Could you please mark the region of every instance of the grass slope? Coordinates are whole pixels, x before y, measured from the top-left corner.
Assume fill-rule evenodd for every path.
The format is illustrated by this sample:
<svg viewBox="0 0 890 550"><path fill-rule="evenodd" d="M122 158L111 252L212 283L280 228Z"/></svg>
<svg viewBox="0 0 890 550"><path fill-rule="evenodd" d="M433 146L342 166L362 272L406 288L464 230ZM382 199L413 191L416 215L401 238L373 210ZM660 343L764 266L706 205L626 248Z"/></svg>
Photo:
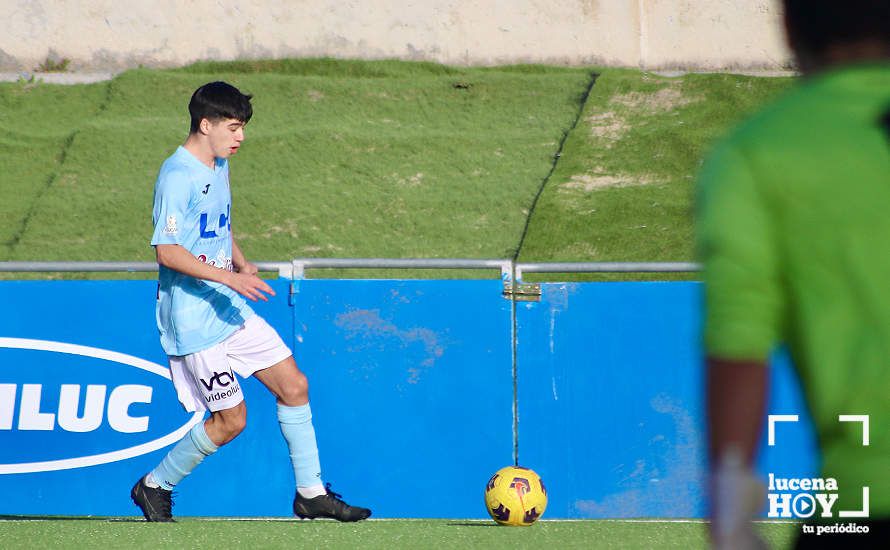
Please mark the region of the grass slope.
<svg viewBox="0 0 890 550"><path fill-rule="evenodd" d="M67 148L73 141L81 125L95 115L104 98L103 86L77 86L67 87L23 84L0 84L0 125L5 129L0 138L0 221L0 260L5 259L11 249L17 248L22 237L31 227L31 216L43 208L43 198L56 183L60 165L65 161Z"/></svg>
<svg viewBox="0 0 890 550"><path fill-rule="evenodd" d="M693 259L691 189L700 160L711 142L737 120L789 85L792 80L725 75L692 75L670 78L633 70L515 66L492 68L456 68L430 63L311 59L201 63L175 70L133 70L105 83L65 87L42 84L0 83L0 120L5 126L0 160L6 168L0 182L0 260L79 260L152 261L150 213L153 183L161 162L184 140L188 123L186 106L192 90L204 82L223 78L254 95L255 116L247 128L247 142L232 162L235 235L251 259L280 261L295 257L450 257L509 258L515 254L534 199L541 190L519 257L521 261L661 261ZM453 273L400 271L390 276L449 276ZM584 105L580 105L594 72L601 72ZM362 276L367 272L336 272L332 275Z"/></svg>
<svg viewBox="0 0 890 550"><path fill-rule="evenodd" d="M709 146L733 124L790 85L791 78L760 78L723 74L693 74L672 78L629 70L606 70L597 81L587 101L578 127L569 136L558 164L535 209L519 260L526 261L688 261L694 258L692 227L692 194L694 177Z"/></svg>
<svg viewBox="0 0 890 550"><path fill-rule="evenodd" d="M6 236L0 254L3 260L152 260L149 246L152 187L159 165L185 137L188 123L186 105L193 88L209 80L224 79L255 95L255 116L247 128L246 144L232 162L235 233L242 247L255 259L285 259L298 256L503 257L513 252L531 200L548 169L561 136L574 119L590 76L587 70L540 67L512 67L504 69L456 69L428 63L305 61L202 64L174 71L130 71L105 84L81 87L76 91L53 89L58 95L79 94L85 103L78 111L94 115L71 119L69 131L52 142L48 131L54 112L8 118L14 136L30 130L46 143L37 149L46 157L63 159L54 166L44 161L20 162L23 152L7 161L21 169L7 181L16 190L44 184L38 201L9 201L10 218L31 216L26 229L15 241ZM17 109L10 98L32 105L53 101L45 85L6 84L0 90L11 113Z"/></svg>
<svg viewBox="0 0 890 550"><path fill-rule="evenodd" d="M542 522L527 528L500 527L491 522L473 522L457 520L409 520L371 521L354 524L340 524L324 521L303 522L210 520L184 519L175 524L148 524L141 521L91 519L0 522L0 538L8 548L126 548L132 550L162 548L208 548L223 542L227 548L309 548L342 549L441 548L492 549L496 548L673 549L688 549L708 548L705 524L696 523L597 521ZM789 548L798 527L793 524L760 524L758 528L773 549Z"/></svg>

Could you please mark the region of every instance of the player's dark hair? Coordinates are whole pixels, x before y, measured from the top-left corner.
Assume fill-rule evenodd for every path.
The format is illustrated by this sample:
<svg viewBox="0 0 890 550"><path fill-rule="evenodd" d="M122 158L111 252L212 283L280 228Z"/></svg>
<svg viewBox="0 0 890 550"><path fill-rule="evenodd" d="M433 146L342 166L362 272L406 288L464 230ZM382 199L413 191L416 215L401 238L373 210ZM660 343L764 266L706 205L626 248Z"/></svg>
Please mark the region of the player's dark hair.
<svg viewBox="0 0 890 550"><path fill-rule="evenodd" d="M784 0L785 20L790 34L793 47L815 55L821 55L829 45L852 43L867 39L876 39L890 46L890 0Z"/></svg>
<svg viewBox="0 0 890 550"><path fill-rule="evenodd" d="M223 119L232 119L240 121L246 124L252 116L251 95L243 94L235 87L225 82L217 81L202 85L194 92L189 103L189 111L191 118L191 133L198 132L201 120L206 118L212 121Z"/></svg>

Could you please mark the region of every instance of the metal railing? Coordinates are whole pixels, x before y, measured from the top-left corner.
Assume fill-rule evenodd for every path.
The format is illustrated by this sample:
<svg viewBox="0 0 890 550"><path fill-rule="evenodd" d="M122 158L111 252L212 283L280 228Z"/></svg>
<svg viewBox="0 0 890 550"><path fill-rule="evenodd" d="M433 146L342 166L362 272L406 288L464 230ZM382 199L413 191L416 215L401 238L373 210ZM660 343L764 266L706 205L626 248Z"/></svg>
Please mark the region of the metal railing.
<svg viewBox="0 0 890 550"><path fill-rule="evenodd" d="M700 271L700 265L692 262L566 262L536 263L514 262L508 259L444 259L432 258L422 259L356 258L300 258L287 262L256 262L257 267L264 272L276 272L283 278L304 278L306 269L498 269L504 278L521 280L523 273L688 273ZM0 262L0 272L155 272L159 268L155 262L26 262Z"/></svg>
<svg viewBox="0 0 890 550"><path fill-rule="evenodd" d="M700 271L700 264L691 262L563 262L541 263L520 263L515 264L516 278L520 280L523 273L687 273Z"/></svg>
<svg viewBox="0 0 890 550"><path fill-rule="evenodd" d="M34 261L8 262L0 262L0 272L114 272L118 273L131 272L158 272L158 264L154 262L91 262L85 261L81 262L75 261L70 262L54 261ZM257 262L256 264L262 272L278 272L281 277L290 277L292 266L291 262Z"/></svg>
<svg viewBox="0 0 890 550"><path fill-rule="evenodd" d="M303 278L306 269L317 268L379 269L499 269L503 275L512 273L512 260L490 259L398 259L376 258L303 258L292 260L293 269L292 276L296 278Z"/></svg>

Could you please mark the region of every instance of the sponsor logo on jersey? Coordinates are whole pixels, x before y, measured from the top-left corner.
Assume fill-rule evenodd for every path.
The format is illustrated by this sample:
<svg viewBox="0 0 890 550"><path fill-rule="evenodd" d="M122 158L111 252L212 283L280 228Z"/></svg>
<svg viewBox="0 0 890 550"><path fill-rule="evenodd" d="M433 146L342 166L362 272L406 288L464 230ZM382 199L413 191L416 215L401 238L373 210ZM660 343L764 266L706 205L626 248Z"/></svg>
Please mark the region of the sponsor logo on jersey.
<svg viewBox="0 0 890 550"><path fill-rule="evenodd" d="M230 218L231 206L227 204L226 213L212 214L206 212L202 212L199 217L199 222L200 238L205 239L216 238L224 235L226 231L230 231L231 227L231 222Z"/></svg>
<svg viewBox="0 0 890 550"><path fill-rule="evenodd" d="M166 224L163 230L164 234L169 235L174 235L178 234L177 220L175 215L169 215L166 220Z"/></svg>
<svg viewBox="0 0 890 550"><path fill-rule="evenodd" d="M220 249L217 253L216 259L208 259L207 254L199 254L196 258L199 262L205 263L211 266L218 267L230 271L234 270L232 259L228 257L223 249Z"/></svg>

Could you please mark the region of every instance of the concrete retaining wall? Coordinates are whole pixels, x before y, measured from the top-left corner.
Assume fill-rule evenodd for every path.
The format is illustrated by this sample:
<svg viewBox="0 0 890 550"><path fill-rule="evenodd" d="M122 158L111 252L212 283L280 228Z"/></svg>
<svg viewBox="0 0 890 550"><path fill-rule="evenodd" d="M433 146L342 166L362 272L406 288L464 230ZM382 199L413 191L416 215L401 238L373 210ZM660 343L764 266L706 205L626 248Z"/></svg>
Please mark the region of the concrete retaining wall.
<svg viewBox="0 0 890 550"><path fill-rule="evenodd" d="M0 34L0 70L32 70L46 59L71 59L71 68L79 70L114 70L137 66L174 66L205 59L304 57L393 58L436 61L451 64L487 65L529 62L707 69L755 68L776 69L788 65L790 56L782 37L780 0L286 0L189 0L131 0L0 0L0 16L5 30Z"/></svg>

